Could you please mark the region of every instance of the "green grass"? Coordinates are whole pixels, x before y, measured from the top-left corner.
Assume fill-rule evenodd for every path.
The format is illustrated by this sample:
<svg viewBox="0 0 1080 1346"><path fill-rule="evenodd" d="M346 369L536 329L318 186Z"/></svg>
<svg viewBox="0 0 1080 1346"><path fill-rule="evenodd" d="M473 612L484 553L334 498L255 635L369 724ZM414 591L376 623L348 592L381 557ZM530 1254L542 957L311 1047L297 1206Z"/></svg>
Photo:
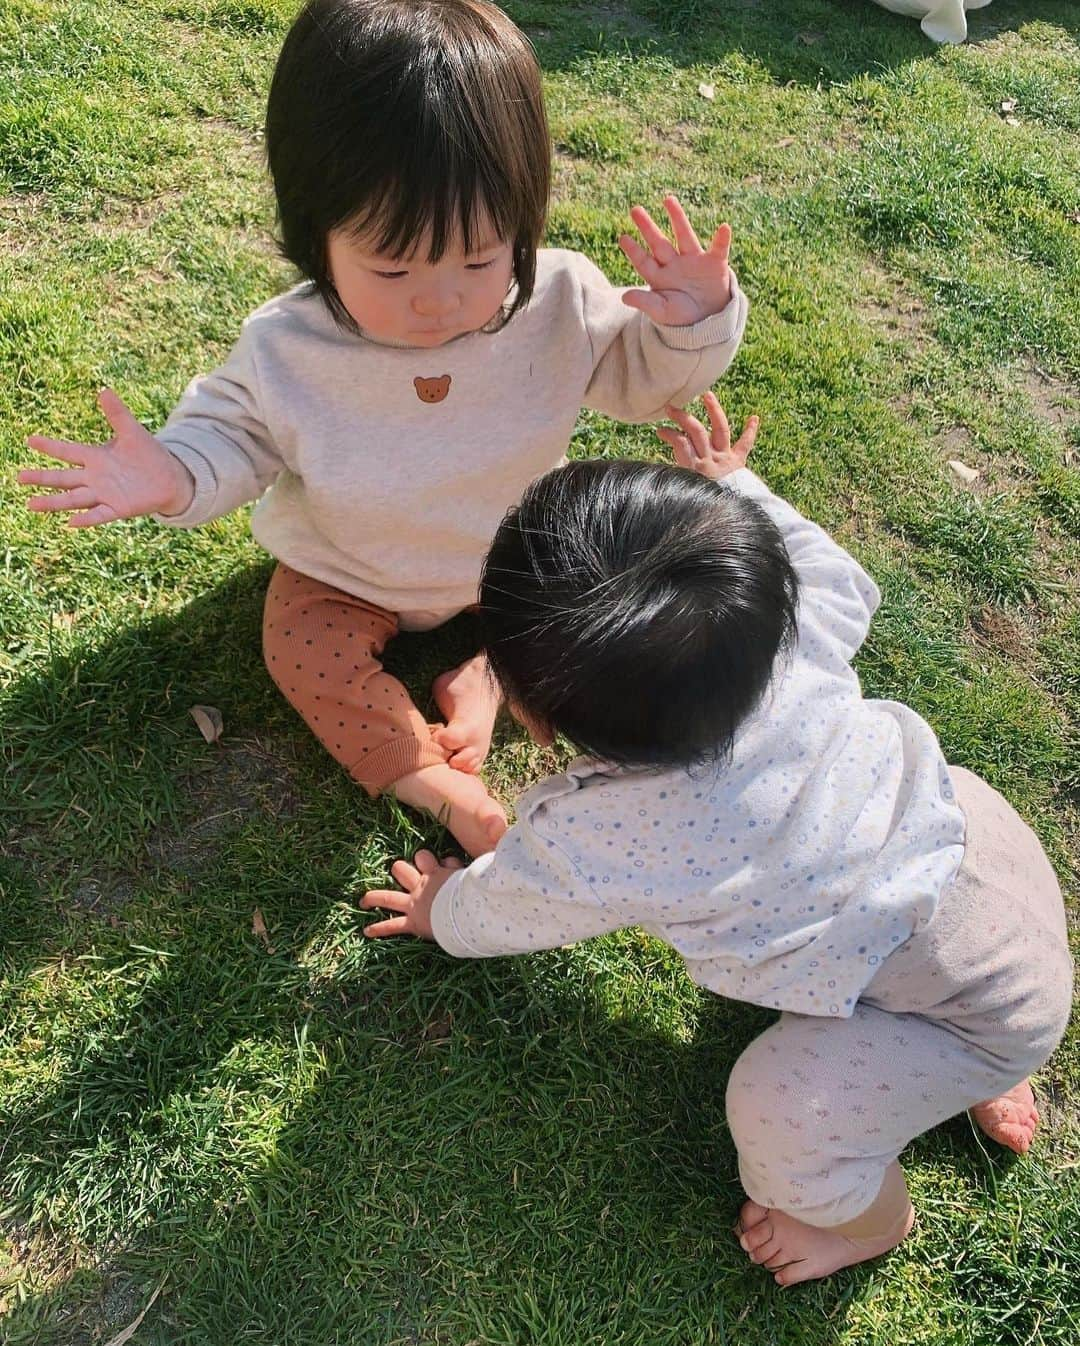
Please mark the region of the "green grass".
<svg viewBox="0 0 1080 1346"><path fill-rule="evenodd" d="M405 1346L726 1346L1074 1343L1080 1334L1079 1050L1075 1031L1040 1077L1047 1126L1024 1161L987 1151L962 1118L917 1141L905 1159L921 1217L915 1236L888 1260L788 1293L748 1266L729 1232L740 1195L721 1100L729 1065L770 1016L697 993L670 952L636 932L528 959L459 964L425 945L365 943L354 903L398 855L443 840L435 824L361 797L302 731L265 676L257 643L268 564L240 515L184 535L142 521L79 535L26 511L15 479L26 433L96 436L95 388L114 385L148 424L159 424L189 379L224 355L246 313L290 280L275 256L259 132L266 83L295 0L129 0L111 5L10 0L0 13L0 931L0 1337L11 1344L108 1342L160 1291L136 1343ZM524 0L509 7L534 37L544 67L558 163L549 239L586 250L617 279L631 279L616 242L630 204L679 189L702 232L730 218L739 275L754 304L746 345L722 389L732 416L763 415L758 469L859 554L886 598L859 665L868 694L904 699L932 721L950 758L983 774L1017 803L1048 846L1075 912L1080 841L1080 326L1080 17L1072 0L999 0L971 16L972 44L935 51L913 23L854 0L633 0L601 5ZM392 666L422 698L433 673L469 648L467 622L395 644ZM489 778L507 798L554 763L504 726ZM652 432L583 415L574 453L655 456ZM222 708L225 739L206 746L188 715L196 702ZM952 483L949 457L980 469L973 491Z"/></svg>

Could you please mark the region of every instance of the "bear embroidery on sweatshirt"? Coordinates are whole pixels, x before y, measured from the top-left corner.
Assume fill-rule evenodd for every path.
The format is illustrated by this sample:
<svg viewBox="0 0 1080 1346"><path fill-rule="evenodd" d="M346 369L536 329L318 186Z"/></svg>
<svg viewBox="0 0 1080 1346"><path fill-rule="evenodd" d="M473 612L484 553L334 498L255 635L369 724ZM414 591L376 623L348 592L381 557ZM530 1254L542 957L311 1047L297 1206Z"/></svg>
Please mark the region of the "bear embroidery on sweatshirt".
<svg viewBox="0 0 1080 1346"><path fill-rule="evenodd" d="M440 377L432 378L415 377L413 383L420 401L431 404L443 401L447 396L451 382L451 377L448 373Z"/></svg>

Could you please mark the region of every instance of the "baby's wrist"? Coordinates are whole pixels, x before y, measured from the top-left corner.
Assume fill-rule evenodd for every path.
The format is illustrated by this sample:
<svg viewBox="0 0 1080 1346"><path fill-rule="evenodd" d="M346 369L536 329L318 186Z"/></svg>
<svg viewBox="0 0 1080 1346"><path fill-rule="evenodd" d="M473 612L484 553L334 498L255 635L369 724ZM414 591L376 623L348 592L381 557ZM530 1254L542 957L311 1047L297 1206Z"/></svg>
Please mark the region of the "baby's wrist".
<svg viewBox="0 0 1080 1346"><path fill-rule="evenodd" d="M193 502L196 489L195 479L187 467L170 453L169 457L171 462L175 486L172 496L157 512L164 516L177 516L186 512Z"/></svg>

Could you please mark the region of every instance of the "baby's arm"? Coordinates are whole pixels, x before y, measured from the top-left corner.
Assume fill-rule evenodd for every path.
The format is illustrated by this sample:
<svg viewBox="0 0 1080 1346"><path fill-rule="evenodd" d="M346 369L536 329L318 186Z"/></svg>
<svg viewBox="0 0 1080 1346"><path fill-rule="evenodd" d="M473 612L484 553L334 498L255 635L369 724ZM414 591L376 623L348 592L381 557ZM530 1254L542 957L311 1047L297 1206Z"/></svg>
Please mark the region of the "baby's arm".
<svg viewBox="0 0 1080 1346"><path fill-rule="evenodd" d="M732 446L726 415L713 393L705 397L711 428L709 432L696 418L674 407L667 410L680 429L658 428L658 433L673 448L677 462L704 475L725 479L724 484L758 503L780 530L798 579L800 643L807 650L814 639L848 663L865 638L872 617L881 600L877 586L856 560L824 531L771 491L744 465L757 434L758 418L752 417L738 440Z"/></svg>
<svg viewBox="0 0 1080 1346"><path fill-rule="evenodd" d="M463 868L455 861L438 862L430 852L419 852L413 864L397 861L391 872L404 891L376 890L366 893L360 904L363 909L383 908L402 914L366 927L365 934L376 937L408 933L435 941L456 957L491 957L557 947L632 924L635 917L603 905L586 879L554 841L539 834L532 823L547 812L543 805L530 818L515 825L502 837L495 850Z"/></svg>
<svg viewBox="0 0 1080 1346"><path fill-rule="evenodd" d="M584 397L588 406L625 421L648 421L663 417L667 403L683 404L710 386L730 364L741 342L749 306L728 263L731 227L722 224L707 248L702 246L675 197L664 200L675 239L670 241L641 206L631 213L646 246L625 235L619 242L649 289L619 290L586 258L576 259L582 292L582 318L592 346L593 372Z"/></svg>
<svg viewBox="0 0 1080 1346"><path fill-rule="evenodd" d="M66 469L26 469L19 473L20 484L50 487L55 493L31 498L28 506L35 511L69 511L69 525L83 527L146 515L180 526L193 526L220 515L261 494L283 467L258 412L254 362L243 336L224 367L194 382L157 437L138 422L121 399L108 388L99 393L99 405L114 433L108 443L92 445L31 436L29 447L70 464Z"/></svg>
<svg viewBox="0 0 1080 1346"><path fill-rule="evenodd" d="M260 386L257 354L251 327L247 325L225 363L212 373L195 378L155 439L190 473L194 483L193 498L187 509L179 513L157 512L158 521L177 527L193 527L225 514L262 495L285 466L266 422Z"/></svg>

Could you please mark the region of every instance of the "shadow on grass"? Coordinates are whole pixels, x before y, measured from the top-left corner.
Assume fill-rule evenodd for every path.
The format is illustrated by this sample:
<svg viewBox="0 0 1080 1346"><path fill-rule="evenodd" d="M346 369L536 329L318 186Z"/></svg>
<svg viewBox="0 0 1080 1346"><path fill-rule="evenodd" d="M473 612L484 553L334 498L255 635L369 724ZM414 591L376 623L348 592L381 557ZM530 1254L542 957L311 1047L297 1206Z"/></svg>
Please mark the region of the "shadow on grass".
<svg viewBox="0 0 1080 1346"><path fill-rule="evenodd" d="M701 0L624 0L620 3L586 3L567 7L561 0L515 0L505 6L532 37L544 68L553 71L572 66L586 54L604 51L663 56L677 65L736 63L745 75L748 61L761 65L776 83L810 85L844 83L862 74L873 74L932 55L936 48L913 20L880 8L869 0ZM992 0L991 6L968 14L969 43L975 45L1034 22L1045 22L1080 38L1080 25L1074 0Z"/></svg>
<svg viewBox="0 0 1080 1346"><path fill-rule="evenodd" d="M687 1328L771 1294L729 1245L735 1198L733 1160L720 1114L726 1067L767 1016L732 1006L704 1006L706 1024L695 1047L678 1046L643 1024L613 1019L596 1003L586 964L565 953L515 962L460 964L420 945L362 945L351 968L311 985L297 963L311 922L276 929L279 952L210 967L198 932L180 941L126 1026L116 1028L32 1110L6 1157L7 1173L26 1176L26 1190L5 1203L23 1221L38 1207L84 1215L79 1240L97 1253L98 1268L28 1300L10 1320L10 1341L91 1341L126 1324L108 1319L112 1305L140 1306L164 1279L167 1289L140 1337L169 1343L472 1341L483 1331L509 1343L542 1339L532 1332L546 1322L552 1343L603 1338L681 1342ZM274 1086L260 1076L259 1065L277 1064ZM194 1029L176 1040L180 1020Z"/></svg>
<svg viewBox="0 0 1080 1346"><path fill-rule="evenodd" d="M673 957L631 932L528 959L460 963L423 944L365 941L354 898L385 876L389 858L435 841L389 805L365 800L312 741L269 683L257 647L266 566L239 573L183 610L46 663L5 698L10 886L3 931L8 987L2 1018L10 1046L0 1196L6 1228L47 1237L64 1269L28 1294L4 1323L8 1342L93 1343L126 1327L159 1284L166 1287L138 1335L165 1344L474 1342L708 1342L736 1325L740 1344L842 1340L847 1312L894 1273L866 1267L785 1298L741 1254L729 1231L741 1196L722 1106L729 1066L771 1015L694 991ZM424 638L399 641L395 667L419 696L435 671L469 652L468 623ZM187 715L192 701L216 703L243 752L202 744ZM108 903L79 901L90 866ZM273 765L251 785L253 743ZM948 1130L919 1148L934 1156L950 1144ZM986 1163L960 1144L960 1167Z"/></svg>
<svg viewBox="0 0 1080 1346"><path fill-rule="evenodd" d="M270 681L261 656L261 612L271 564L235 574L178 612L79 643L36 662L0 699L0 762L5 776L0 811L0 874L6 902L0 949L10 970L47 949L72 921L112 918L138 895L190 890L243 844L270 852L283 834L302 852L304 833L329 845L329 825L339 826L352 852L374 835L407 845L441 844L446 834L433 820L404 815L391 801L369 801L321 749ZM385 663L433 718L431 679L478 649L474 620L465 615L435 633L401 635L389 648ZM219 743L205 744L190 714L192 705L212 705L223 713L225 730Z"/></svg>
<svg viewBox="0 0 1080 1346"><path fill-rule="evenodd" d="M881 1292L890 1269L865 1266L786 1296L745 1260L730 1232L741 1196L723 1114L723 1084L737 1054L773 1016L696 992L684 1006L696 1020L691 1041L679 1041L640 1004L615 1008L609 997L617 981L648 975L648 962L607 942L525 959L459 963L424 945L348 941L334 974L313 975L303 962L320 915L308 911L275 927L276 955L248 948L230 962L210 960L197 930L175 944L167 969L140 999L135 1016L60 1082L7 1150L7 1171L27 1175L26 1191L6 1201L9 1217L27 1220L36 1206L66 1214L61 1229L85 1217L79 1240L96 1254L91 1269L28 1299L9 1320L9 1342L58 1341L80 1346L123 1328L159 1284L165 1288L139 1339L179 1346L253 1341L320 1346L331 1343L542 1342L560 1346L615 1340L661 1346L726 1340L725 1324L742 1346L791 1341L841 1342L850 1306ZM921 1158L942 1152L969 1177L988 1167L960 1121L918 1144ZM1034 1304L998 1340L1018 1341L1039 1315Z"/></svg>

